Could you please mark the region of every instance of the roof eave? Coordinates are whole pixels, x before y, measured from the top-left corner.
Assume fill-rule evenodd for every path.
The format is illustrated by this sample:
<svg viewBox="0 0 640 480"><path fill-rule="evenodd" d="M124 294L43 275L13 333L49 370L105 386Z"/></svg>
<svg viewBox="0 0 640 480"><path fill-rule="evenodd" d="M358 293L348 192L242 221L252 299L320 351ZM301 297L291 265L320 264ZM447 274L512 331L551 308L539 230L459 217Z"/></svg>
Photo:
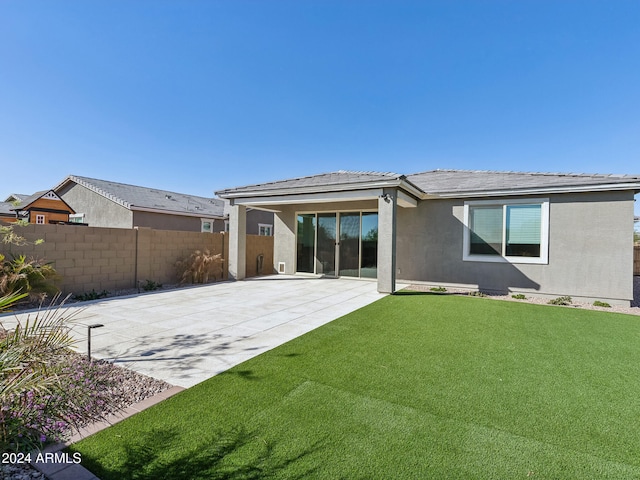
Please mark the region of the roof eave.
<svg viewBox="0 0 640 480"><path fill-rule="evenodd" d="M436 192L432 193L426 192L420 199L455 198L484 197L509 196L541 194L568 193L581 193L611 191L626 191L631 190L635 193L640 192L640 183L616 183L612 184L565 186L535 187L528 188L510 189L484 190L457 192Z"/></svg>
<svg viewBox="0 0 640 480"><path fill-rule="evenodd" d="M399 187L419 199L424 193L403 177L393 178L394 179L352 183L321 185L317 185L285 188L256 190L248 191L246 190L242 191L224 190L215 192L216 195L224 199L245 198L262 198L275 196L340 192L344 191L363 190L379 188L388 188Z"/></svg>

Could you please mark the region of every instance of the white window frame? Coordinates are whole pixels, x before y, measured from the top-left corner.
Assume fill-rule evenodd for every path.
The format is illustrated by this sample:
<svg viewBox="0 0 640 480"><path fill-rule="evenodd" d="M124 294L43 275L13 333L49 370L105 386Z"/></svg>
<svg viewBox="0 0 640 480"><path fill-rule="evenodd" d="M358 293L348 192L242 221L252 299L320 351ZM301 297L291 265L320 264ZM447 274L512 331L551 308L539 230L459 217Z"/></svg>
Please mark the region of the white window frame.
<svg viewBox="0 0 640 480"><path fill-rule="evenodd" d="M463 261L503 263L524 264L548 264L549 244L549 198L531 198L529 199L468 201L464 203L464 222L463 245ZM512 205L541 205L541 224L540 257L509 256L505 255L506 243L506 208ZM503 208L502 243L502 254L494 255L470 254L471 231L469 227L470 219L469 214L470 208L475 206L494 206Z"/></svg>
<svg viewBox="0 0 640 480"><path fill-rule="evenodd" d="M214 219L206 219L202 218L201 221L201 233L213 233L214 231ZM210 230L205 230L204 226L205 226L206 222L210 224Z"/></svg>
<svg viewBox="0 0 640 480"><path fill-rule="evenodd" d="M75 214L69 214L69 221L75 223L84 223L85 214L83 213L77 213ZM80 220L78 221L73 221L75 220Z"/></svg>
<svg viewBox="0 0 640 480"><path fill-rule="evenodd" d="M40 214L36 214L36 224L45 224L45 215Z"/></svg>
<svg viewBox="0 0 640 480"><path fill-rule="evenodd" d="M271 224L267 224L259 223L258 226L258 235L263 236L272 236L273 234L273 225ZM261 229L263 228L267 228L269 229L269 233L264 235L261 233Z"/></svg>

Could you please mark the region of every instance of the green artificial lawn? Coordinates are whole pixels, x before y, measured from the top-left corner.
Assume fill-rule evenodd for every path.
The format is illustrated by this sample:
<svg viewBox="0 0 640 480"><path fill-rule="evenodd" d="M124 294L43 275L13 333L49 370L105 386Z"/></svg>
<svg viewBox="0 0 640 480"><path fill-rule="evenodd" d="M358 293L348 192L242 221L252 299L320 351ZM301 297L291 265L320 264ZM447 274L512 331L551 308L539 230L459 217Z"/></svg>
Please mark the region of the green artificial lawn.
<svg viewBox="0 0 640 480"><path fill-rule="evenodd" d="M345 479L400 478L557 479L640 479L640 317L626 315L458 296L401 293L381 300L236 367L71 447L82 454L82 463L101 479L195 479L308 478Z"/></svg>

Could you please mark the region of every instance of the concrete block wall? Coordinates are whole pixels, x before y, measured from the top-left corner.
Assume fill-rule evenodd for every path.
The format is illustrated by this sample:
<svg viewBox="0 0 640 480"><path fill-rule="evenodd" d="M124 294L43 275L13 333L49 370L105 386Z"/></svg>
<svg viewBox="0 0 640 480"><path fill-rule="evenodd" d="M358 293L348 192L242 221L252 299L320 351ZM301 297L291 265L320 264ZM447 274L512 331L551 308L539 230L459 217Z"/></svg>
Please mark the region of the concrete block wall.
<svg viewBox="0 0 640 480"><path fill-rule="evenodd" d="M275 273L274 268L273 256L274 248L274 236L269 236L247 235L246 248L246 276L249 277L258 276L259 272L257 270L258 263L257 260L259 254L263 256L261 275L266 275Z"/></svg>
<svg viewBox="0 0 640 480"><path fill-rule="evenodd" d="M141 267L147 267L139 272L138 279L144 283L147 279L161 283L171 284L178 282L176 266L176 261L185 259L196 250L202 251L207 250L214 254L221 254L225 258L225 235L221 233L208 233L161 230L154 230L141 227L138 231L139 239L139 257ZM217 280L227 279L226 271L223 266L222 277Z"/></svg>
<svg viewBox="0 0 640 480"><path fill-rule="evenodd" d="M0 252L10 258L11 254L23 254L51 262L61 278L57 286L65 293L81 294L93 290L99 292L103 290L112 291L131 287L135 282L135 231L122 229L94 228L65 225L31 225L16 228L16 233L25 237L30 243L24 246L0 245ZM43 239L45 243L38 245L32 244L38 239Z"/></svg>
<svg viewBox="0 0 640 480"><path fill-rule="evenodd" d="M185 232L144 228L128 229L91 227L68 225L31 225L16 228L16 232L28 240L30 244L22 246L0 244L0 252L9 258L13 255L23 254L51 262L60 276L58 287L65 293L81 294L94 290L99 293L104 290L111 291L134 288L148 280L164 284L178 283L176 262L187 257L196 250L208 250L214 254L221 253L224 259L222 274L224 279L228 278L228 235L220 233ZM263 274L273 273L273 238L249 235L247 239L247 276L256 276L256 258L259 253L264 255ZM36 239L43 239L44 243L35 246Z"/></svg>

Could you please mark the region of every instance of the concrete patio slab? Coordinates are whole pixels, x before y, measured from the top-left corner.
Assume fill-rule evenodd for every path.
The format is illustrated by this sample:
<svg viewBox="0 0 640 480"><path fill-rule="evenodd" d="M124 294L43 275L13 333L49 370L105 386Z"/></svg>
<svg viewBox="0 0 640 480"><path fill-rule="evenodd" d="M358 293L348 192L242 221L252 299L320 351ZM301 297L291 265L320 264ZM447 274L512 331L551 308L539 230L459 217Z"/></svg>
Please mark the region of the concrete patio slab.
<svg viewBox="0 0 640 480"><path fill-rule="evenodd" d="M92 330L92 356L108 360L144 374L164 380L171 384L187 388L333 320L384 297L376 291L377 283L371 280L274 275L235 282L223 282L197 287L106 299L81 304L73 304L68 307L74 323L73 333L78 342L78 352L87 353L87 324L103 324L103 327ZM12 316L3 315L0 319L4 324L11 324Z"/></svg>

